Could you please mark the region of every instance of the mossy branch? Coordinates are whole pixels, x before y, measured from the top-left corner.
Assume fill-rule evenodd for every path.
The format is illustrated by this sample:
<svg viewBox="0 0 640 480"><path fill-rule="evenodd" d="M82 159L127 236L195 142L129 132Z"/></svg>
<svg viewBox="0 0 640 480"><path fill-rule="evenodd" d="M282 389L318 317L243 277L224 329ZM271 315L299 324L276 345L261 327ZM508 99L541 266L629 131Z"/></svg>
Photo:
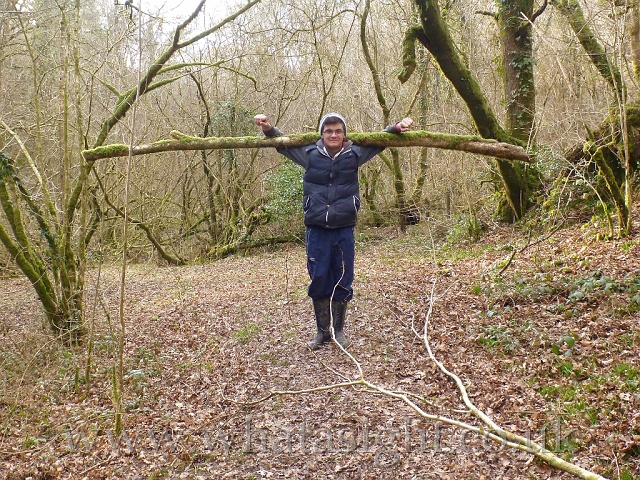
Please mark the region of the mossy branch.
<svg viewBox="0 0 640 480"><path fill-rule="evenodd" d="M403 147L418 146L461 151L515 161L528 162L532 161L532 154L520 146L474 136L455 135L425 131L413 131L400 134L394 134L382 132L350 133L348 138L356 144L364 146L395 147ZM174 130L171 134L174 140L162 140L149 144L132 147L131 155L137 155L186 150L207 150L278 147L288 148L307 145L318 140L320 136L315 133L297 134L275 137L252 136L236 137L193 137ZM129 146L122 144L111 144L83 151L84 160L91 162L102 159L129 155Z"/></svg>
<svg viewBox="0 0 640 480"><path fill-rule="evenodd" d="M620 233L625 234L629 234L625 230L625 226L627 225L629 214L629 210L625 201L625 197L616 180L614 172L602 153L602 149L607 147L605 144L596 148L592 155L593 160L595 161L599 169L599 172L606 184L617 211L619 222ZM588 143L584 150L588 150L591 145Z"/></svg>
<svg viewBox="0 0 640 480"><path fill-rule="evenodd" d="M5 181L8 168L4 163L1 173L5 176L0 176L0 204L5 214L15 239L12 239L8 231L0 223L0 241L24 274L31 282L45 310L48 319L53 327L58 329L62 326L58 322L57 315L58 311L55 290L45 272L45 268L41 260L30 246L23 223L19 208L16 207L10 191L12 184Z"/></svg>
<svg viewBox="0 0 640 480"><path fill-rule="evenodd" d="M576 0L551 0L551 4L565 17L586 53L589 58L602 76L617 94L619 99L624 99L624 86L621 74L615 63L609 61L606 50L602 45L590 25L590 21L585 16L580 3Z"/></svg>
<svg viewBox="0 0 640 480"><path fill-rule="evenodd" d="M403 66L401 72L396 76L401 83L405 83L411 76L415 70L416 66L416 55L415 51L416 45L416 40L418 35L423 33L422 27L417 25L409 28L405 33L402 44L402 60Z"/></svg>

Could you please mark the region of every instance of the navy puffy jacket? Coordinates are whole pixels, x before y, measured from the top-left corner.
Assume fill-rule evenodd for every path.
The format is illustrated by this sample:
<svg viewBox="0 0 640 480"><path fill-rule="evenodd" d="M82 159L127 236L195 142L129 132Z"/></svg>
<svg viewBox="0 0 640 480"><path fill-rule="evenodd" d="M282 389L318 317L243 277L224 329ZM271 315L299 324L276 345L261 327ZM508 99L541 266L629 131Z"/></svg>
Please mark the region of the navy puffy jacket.
<svg viewBox="0 0 640 480"><path fill-rule="evenodd" d="M343 148L332 160L326 151L321 139L314 144L301 147L285 148L277 148L277 151L304 168L305 172L303 179L303 196L304 224L308 226L328 228L339 228L355 226L360 203L358 176L358 168L382 151L383 147L363 147L355 145L350 141L345 142ZM267 137L276 136L283 134L277 127L264 133ZM384 130L391 133L398 133L394 126L389 126Z"/></svg>

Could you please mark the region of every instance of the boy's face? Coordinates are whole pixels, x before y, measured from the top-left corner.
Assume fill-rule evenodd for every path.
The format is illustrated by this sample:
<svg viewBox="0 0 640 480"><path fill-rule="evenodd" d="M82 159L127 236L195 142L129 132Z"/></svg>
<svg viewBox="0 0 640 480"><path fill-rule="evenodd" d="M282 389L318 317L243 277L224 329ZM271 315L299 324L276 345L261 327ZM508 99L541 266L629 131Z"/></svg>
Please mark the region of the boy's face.
<svg viewBox="0 0 640 480"><path fill-rule="evenodd" d="M322 139L326 147L331 150L337 150L341 148L343 144L345 137L345 133L344 128L341 122L335 123L327 123L323 125Z"/></svg>

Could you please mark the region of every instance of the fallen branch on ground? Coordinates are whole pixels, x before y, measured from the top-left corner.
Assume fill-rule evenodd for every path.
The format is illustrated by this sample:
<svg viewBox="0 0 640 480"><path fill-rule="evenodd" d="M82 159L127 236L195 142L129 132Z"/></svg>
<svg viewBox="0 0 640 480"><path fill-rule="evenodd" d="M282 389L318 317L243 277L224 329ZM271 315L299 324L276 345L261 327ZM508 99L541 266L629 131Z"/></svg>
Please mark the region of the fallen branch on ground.
<svg viewBox="0 0 640 480"><path fill-rule="evenodd" d="M412 326L412 330L423 342L430 358L444 374L454 381L465 405L470 413L476 417L484 425L478 426L447 417L428 413L409 397L414 395L408 393L389 390L365 379L364 372L360 364L351 353L342 348L334 339L334 343L354 362L358 371L358 379L300 390L271 390L266 396L254 401L243 403L243 405L254 406L274 397L281 396L307 394L341 388L360 386L373 393L378 393L402 401L424 419L459 427L492 440L498 444L531 454L554 468L564 471L584 480L606 480L602 476L562 459L538 443L522 436L515 434L500 427L486 414L475 406L470 399L467 391L460 378L449 370L436 358L431 349L428 338L428 331L430 319L435 303L435 281L430 294L429 306L421 334Z"/></svg>
<svg viewBox="0 0 640 480"><path fill-rule="evenodd" d="M513 433L500 427L487 415L475 406L469 397L466 389L461 380L457 375L450 371L436 358L431 349L428 339L428 329L431 315L434 305L435 281L430 295L429 308L425 320L421 337L430 358L442 372L454 381L465 405L473 415L488 427L493 435L497 436L498 440L493 436L485 435L501 444L530 453L552 467L565 471L585 480L604 480L604 477L572 463L568 462L554 454L543 446L529 439Z"/></svg>

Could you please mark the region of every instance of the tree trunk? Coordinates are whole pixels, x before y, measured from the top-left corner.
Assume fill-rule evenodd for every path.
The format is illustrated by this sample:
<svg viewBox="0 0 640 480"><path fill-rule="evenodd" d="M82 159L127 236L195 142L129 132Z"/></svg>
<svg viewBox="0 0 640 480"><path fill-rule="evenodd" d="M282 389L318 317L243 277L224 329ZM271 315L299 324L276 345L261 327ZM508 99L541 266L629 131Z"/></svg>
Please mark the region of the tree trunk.
<svg viewBox="0 0 640 480"><path fill-rule="evenodd" d="M371 213L371 218L369 222L372 225L378 227L384 225L384 219L379 210L377 204L377 195L382 166L373 166L373 162L369 162L364 169L360 169L360 187L362 198L366 204Z"/></svg>
<svg viewBox="0 0 640 480"><path fill-rule="evenodd" d="M421 21L421 27L414 27L407 32L403 52L403 61L408 61L412 58L415 65L415 39L419 40L427 49L436 61L443 73L456 90L466 105L481 137L509 142L509 137L500 126L496 118L475 79L458 54L456 46L440 13L440 9L437 0L415 0ZM407 41L412 42L411 48L407 45Z"/></svg>
<svg viewBox="0 0 640 480"><path fill-rule="evenodd" d="M551 4L556 7L566 20L593 64L612 89L617 110L606 123L605 127L610 129L594 133L588 132L590 137L581 148L595 163L604 179L609 195L615 206L618 218L618 233L624 236L632 231L633 178L637 169L639 155L636 143L637 133L637 108L628 106L625 85L615 62L611 60L591 28L577 0L551 0ZM638 28L638 2L634 1L631 7L631 47L635 76L637 73L637 61L640 50ZM572 159L571 152L567 158Z"/></svg>
<svg viewBox="0 0 640 480"><path fill-rule="evenodd" d="M637 84L640 80L640 6L639 2L635 1L630 4L631 11L630 28L630 33L631 43L630 41L633 71L633 75Z"/></svg>
<svg viewBox="0 0 640 480"><path fill-rule="evenodd" d="M535 95L532 27L533 17L533 0L512 0L501 3L497 18L501 41L506 105L506 128L510 135L528 146L533 143L535 107ZM507 192L518 192L518 195L513 194L505 196L511 211L504 209L499 210L504 214L500 217L501 221L518 220L530 207L532 193L540 188L537 173L533 167L526 165L512 165L498 159L499 167L503 182L510 185L506 187Z"/></svg>
<svg viewBox="0 0 640 480"><path fill-rule="evenodd" d="M360 26L360 38L366 62L372 75L375 92L383 115L383 121L385 125L390 124L390 110L388 106L383 92L379 74L370 52L366 36L366 24L370 9L370 0L367 0L365 6ZM398 223L400 230L404 232L407 224L406 197L405 188L400 156L399 151L395 148L391 148L391 161L384 162L391 166L391 171L395 196L395 205L398 217Z"/></svg>
<svg viewBox="0 0 640 480"><path fill-rule="evenodd" d="M411 202L408 213L414 220L416 224L420 220L420 208L423 199L424 185L426 181L429 166L428 159L429 148L424 147L420 149L419 164L419 171L416 177L411 197ZM429 98L426 88L428 77L425 58L421 58L420 64L422 69L421 76L421 80L418 95L419 124L423 125L427 125L427 115L429 104Z"/></svg>
<svg viewBox="0 0 640 480"><path fill-rule="evenodd" d="M458 54L455 44L441 15L437 0L415 0L420 16L421 28L414 27L406 33L403 51L403 60L408 71L403 71L400 76L401 80L406 80L408 72L415 67L415 39L419 40L429 51L437 62L441 70L454 87L465 103L469 111L479 133L483 137L509 143L518 143L517 139L513 138L501 127L475 79ZM508 203L513 211L512 218L517 219L523 216L526 205L523 200L528 196L527 177L507 162L498 161L497 165L502 181Z"/></svg>

